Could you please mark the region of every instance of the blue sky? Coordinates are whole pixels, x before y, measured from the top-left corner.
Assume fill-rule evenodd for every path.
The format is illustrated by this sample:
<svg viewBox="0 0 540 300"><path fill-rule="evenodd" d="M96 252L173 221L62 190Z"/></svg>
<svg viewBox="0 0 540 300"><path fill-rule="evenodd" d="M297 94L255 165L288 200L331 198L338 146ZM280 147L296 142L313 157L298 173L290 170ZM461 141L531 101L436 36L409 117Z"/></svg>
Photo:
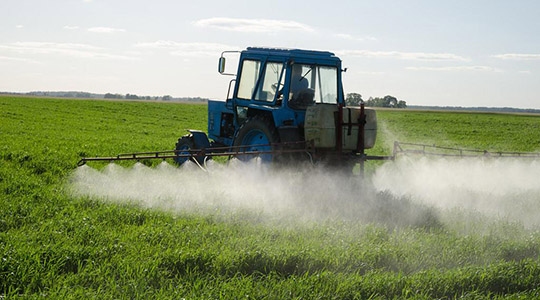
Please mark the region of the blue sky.
<svg viewBox="0 0 540 300"><path fill-rule="evenodd" d="M1 0L0 8L0 91L28 92L33 91L71 90L92 92L185 97L225 98L230 78L217 73L217 59L222 51L243 49L249 46L263 46L325 50L335 52L348 70L344 75L344 93L358 92L366 99L390 94L413 105L518 107L540 109L540 1L426 1L282 1L221 1L56 0Z"/></svg>

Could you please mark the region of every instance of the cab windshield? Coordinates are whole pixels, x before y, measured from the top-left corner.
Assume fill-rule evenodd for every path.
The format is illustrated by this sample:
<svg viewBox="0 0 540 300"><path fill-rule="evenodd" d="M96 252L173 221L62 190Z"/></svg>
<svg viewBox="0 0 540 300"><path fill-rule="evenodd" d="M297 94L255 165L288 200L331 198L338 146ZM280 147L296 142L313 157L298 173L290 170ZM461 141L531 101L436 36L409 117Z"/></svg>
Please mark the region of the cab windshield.
<svg viewBox="0 0 540 300"><path fill-rule="evenodd" d="M281 62L268 62L264 65L264 69L261 73L261 62L253 60L244 60L242 67L242 71L239 83L238 94L238 98L248 100L253 99L259 101L271 102L275 100L277 92L283 84L282 80L283 76L284 64Z"/></svg>

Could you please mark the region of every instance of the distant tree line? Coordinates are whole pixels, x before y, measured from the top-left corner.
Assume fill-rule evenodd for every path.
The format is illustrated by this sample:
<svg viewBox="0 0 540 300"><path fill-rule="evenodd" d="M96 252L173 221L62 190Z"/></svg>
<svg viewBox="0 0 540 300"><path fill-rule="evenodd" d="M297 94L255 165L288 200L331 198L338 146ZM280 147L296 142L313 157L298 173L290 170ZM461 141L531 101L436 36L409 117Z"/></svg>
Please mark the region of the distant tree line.
<svg viewBox="0 0 540 300"><path fill-rule="evenodd" d="M429 110L446 111L458 111L479 112L512 113L525 113L540 114L540 109L529 109L506 107L472 107L450 106L427 106L411 105L407 108L418 110Z"/></svg>
<svg viewBox="0 0 540 300"><path fill-rule="evenodd" d="M346 105L353 106L359 106L364 101L365 106L372 107L377 107L400 108L406 108L407 106L406 101L400 100L390 95L387 95L381 98L377 97L375 98L371 97L366 101L363 100L361 94L355 93L350 93L346 95Z"/></svg>
<svg viewBox="0 0 540 300"><path fill-rule="evenodd" d="M88 92L69 91L63 92L65 91L57 91L59 92L51 91L33 91L35 92L30 92L26 93L27 95L36 96L50 97L75 98L95 98L94 95Z"/></svg>
<svg viewBox="0 0 540 300"><path fill-rule="evenodd" d="M110 93L102 94L86 92L76 91L33 91L24 93L0 91L0 95L23 95L41 97L69 98L88 99L115 99L138 100L167 101L177 101L198 102L205 103L209 100L207 98L195 97L172 97L171 95L157 96L139 96L135 94L129 94Z"/></svg>
<svg viewBox="0 0 540 300"><path fill-rule="evenodd" d="M184 98L174 98L170 95L158 96L139 96L135 94L128 94L130 93L124 95L116 93L112 93L100 94L87 92L75 91L34 91L25 93L3 92L0 91L0 94L13 95L25 95L43 97L73 98L104 99L119 99L142 100L154 100L171 101L175 100L194 101L208 101L204 98L190 98L192 97Z"/></svg>
<svg viewBox="0 0 540 300"><path fill-rule="evenodd" d="M117 99L140 100L154 100L159 101L157 100L166 101L190 101L201 102L205 102L209 99L197 97L191 97L173 98L172 96L168 95L160 96L162 97L156 96L139 96L135 94L129 94L129 93L125 95L120 94L106 93L103 97L103 98L108 99Z"/></svg>
<svg viewBox="0 0 540 300"><path fill-rule="evenodd" d="M395 97L388 95L387 95L382 98L377 97L375 98L370 97L366 102L365 106L378 107L399 108L406 108L407 106L406 101L400 100L399 100Z"/></svg>
<svg viewBox="0 0 540 300"><path fill-rule="evenodd" d="M125 95L119 94L106 93L104 96L104 99L119 99L140 100L159 100L168 101L172 99L171 95L166 95L161 97L155 96L139 96L135 94L129 94L129 93Z"/></svg>

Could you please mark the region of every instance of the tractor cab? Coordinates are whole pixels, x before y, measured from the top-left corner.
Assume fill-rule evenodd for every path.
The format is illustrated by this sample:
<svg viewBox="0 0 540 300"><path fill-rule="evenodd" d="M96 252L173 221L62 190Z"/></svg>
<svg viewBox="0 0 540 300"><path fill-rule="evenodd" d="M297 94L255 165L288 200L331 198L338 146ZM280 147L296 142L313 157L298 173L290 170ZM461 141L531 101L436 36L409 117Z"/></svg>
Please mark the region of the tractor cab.
<svg viewBox="0 0 540 300"><path fill-rule="evenodd" d="M225 55L220 56L218 71L222 74L235 76L230 85L227 99L225 104L209 104L216 107L214 112L218 114L213 117L209 115L209 131L210 137L221 142L226 145L232 145L243 124L252 119L264 120L268 127L276 131L276 139L281 142L298 141L303 140L306 109L315 104L344 104L344 98L341 81L341 60L331 52L295 49L254 48L250 47L240 53L238 66L236 74L229 74L225 72ZM220 119L220 128L210 126L210 118L214 120ZM224 115L224 107L227 111L228 115Z"/></svg>

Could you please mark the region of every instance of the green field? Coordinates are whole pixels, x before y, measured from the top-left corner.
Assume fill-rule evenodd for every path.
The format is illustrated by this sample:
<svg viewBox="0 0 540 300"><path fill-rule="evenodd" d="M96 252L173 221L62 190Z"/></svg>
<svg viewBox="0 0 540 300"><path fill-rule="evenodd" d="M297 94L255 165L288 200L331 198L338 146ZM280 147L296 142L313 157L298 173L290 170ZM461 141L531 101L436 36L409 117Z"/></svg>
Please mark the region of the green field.
<svg viewBox="0 0 540 300"><path fill-rule="evenodd" d="M135 151L170 150L186 129L206 130L206 105L194 104L67 100L0 96L0 282L0 298L101 299L398 299L453 299L540 298L540 222L525 223L518 218L509 219L475 210L443 208L368 187L355 178L337 183L348 199L337 199L309 179L289 179L296 184L290 187L280 179L262 178L253 189L255 174L235 171L230 179L226 168L217 170L215 175L197 175L203 171L170 169L157 164L141 173L161 191L168 187L154 179L178 180L177 195L157 199L141 190L141 198L113 201L90 195L74 195L71 186L75 174L94 172L98 178L110 171L110 166L96 164L77 169L77 161L84 156L106 156ZM393 140L504 151L540 151L540 116L530 115L435 112L399 110L380 110L378 114L380 128L378 144L370 154L390 154ZM529 184L526 191L510 199L496 198L516 206L524 204L536 214L540 203L534 184ZM271 214L266 206L235 205L249 193L256 201L303 208L290 211L283 209ZM116 179L137 174L137 165L122 164L125 168ZM266 187L272 184L286 186L287 200L271 198L285 195ZM323 202L314 203L302 196L303 191ZM369 172L374 175L381 164L375 164ZM316 173L316 179L325 181L324 174ZM190 202L196 205L183 206L176 202ZM218 187L211 190L204 183Z"/></svg>

